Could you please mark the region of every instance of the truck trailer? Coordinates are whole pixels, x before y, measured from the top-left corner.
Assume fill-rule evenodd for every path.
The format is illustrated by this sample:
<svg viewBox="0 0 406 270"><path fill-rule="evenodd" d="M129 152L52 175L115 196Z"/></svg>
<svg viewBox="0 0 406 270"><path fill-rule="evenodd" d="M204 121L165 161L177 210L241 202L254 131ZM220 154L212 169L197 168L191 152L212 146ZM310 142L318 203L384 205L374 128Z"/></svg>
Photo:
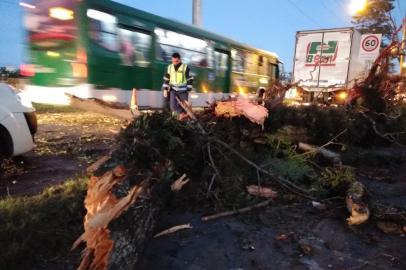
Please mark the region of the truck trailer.
<svg viewBox="0 0 406 270"><path fill-rule="evenodd" d="M359 80L365 77L374 60L379 52L381 38L379 34L363 35L353 27L341 28L317 30L299 31L296 34L296 40L292 81L298 83L298 87L291 90L288 94L288 98L300 96L300 99L304 102L344 103L347 98L348 90Z"/></svg>

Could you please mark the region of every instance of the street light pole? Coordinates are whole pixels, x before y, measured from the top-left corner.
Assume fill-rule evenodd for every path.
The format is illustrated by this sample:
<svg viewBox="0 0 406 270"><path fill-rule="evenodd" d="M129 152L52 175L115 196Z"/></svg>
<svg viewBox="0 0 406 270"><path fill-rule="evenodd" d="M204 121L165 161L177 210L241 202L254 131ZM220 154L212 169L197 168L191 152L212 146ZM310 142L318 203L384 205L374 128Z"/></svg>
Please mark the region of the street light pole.
<svg viewBox="0 0 406 270"><path fill-rule="evenodd" d="M406 15L403 20L403 24L402 39L401 47L400 62L400 75L406 77L406 63L405 59L406 47Z"/></svg>
<svg viewBox="0 0 406 270"><path fill-rule="evenodd" d="M202 0L193 0L193 25L200 27L202 26Z"/></svg>

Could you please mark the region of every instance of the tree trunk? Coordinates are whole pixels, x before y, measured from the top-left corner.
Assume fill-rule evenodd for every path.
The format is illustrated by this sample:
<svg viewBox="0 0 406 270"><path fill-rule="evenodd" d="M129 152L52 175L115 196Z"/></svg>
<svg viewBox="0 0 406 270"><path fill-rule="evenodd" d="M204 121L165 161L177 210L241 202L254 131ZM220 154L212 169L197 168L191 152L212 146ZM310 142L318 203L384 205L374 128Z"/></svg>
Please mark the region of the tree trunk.
<svg viewBox="0 0 406 270"><path fill-rule="evenodd" d="M128 211L124 213L117 219L112 222L109 227L111 231L111 238L114 242L113 247L109 261L108 269L135 269L150 238L152 238L156 222L159 216L159 213L163 206L162 200L156 198L145 199L135 203Z"/></svg>

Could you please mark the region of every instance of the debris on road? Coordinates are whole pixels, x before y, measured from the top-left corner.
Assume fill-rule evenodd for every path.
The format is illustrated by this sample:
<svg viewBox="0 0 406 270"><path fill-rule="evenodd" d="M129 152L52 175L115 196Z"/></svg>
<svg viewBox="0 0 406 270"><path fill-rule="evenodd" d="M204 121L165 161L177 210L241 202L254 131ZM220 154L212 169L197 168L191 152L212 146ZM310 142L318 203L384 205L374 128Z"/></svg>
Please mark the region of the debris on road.
<svg viewBox="0 0 406 270"><path fill-rule="evenodd" d="M325 150L325 146L319 147L308 144L307 143L299 142L298 145L298 149L304 151L306 151L306 153L319 154L331 160L336 163L338 163L342 160L341 159L340 155L330 150L326 149Z"/></svg>
<svg viewBox="0 0 406 270"><path fill-rule="evenodd" d="M387 234L391 234L398 235L404 234L403 233L401 226L395 223L387 222L382 222L382 221L377 223L377 227L383 232Z"/></svg>
<svg viewBox="0 0 406 270"><path fill-rule="evenodd" d="M327 205L326 204L315 201L312 201L312 206L317 209L323 211L321 210L325 210L327 209Z"/></svg>
<svg viewBox="0 0 406 270"><path fill-rule="evenodd" d="M258 197L271 198L276 198L277 196L277 192L273 191L271 188L258 186L256 185L251 185L246 187L247 191L250 195Z"/></svg>
<svg viewBox="0 0 406 270"><path fill-rule="evenodd" d="M193 227L192 228L191 224L184 224L182 225L178 225L165 230L155 235L154 234L154 239L155 238L166 235L171 234L180 230L188 229L192 229Z"/></svg>
<svg viewBox="0 0 406 270"><path fill-rule="evenodd" d="M312 253L313 248L308 244L304 243L300 243L300 249L303 253L303 254L307 255L311 255Z"/></svg>
<svg viewBox="0 0 406 270"><path fill-rule="evenodd" d="M370 213L368 206L365 202L366 193L365 188L363 184L359 182L354 182L350 187L347 192L346 203L347 208L351 215L347 220L349 225L359 225L365 222L369 219Z"/></svg>
<svg viewBox="0 0 406 270"><path fill-rule="evenodd" d="M295 234L292 232L288 232L290 233L283 233L276 236L275 239L279 241L283 241L287 240L293 235Z"/></svg>
<svg viewBox="0 0 406 270"><path fill-rule="evenodd" d="M185 184L187 184L190 180L191 179L187 178L186 174L183 174L180 178L175 181L171 186L171 190L177 192L181 190Z"/></svg>
<svg viewBox="0 0 406 270"><path fill-rule="evenodd" d="M232 216L236 214L239 214L248 212L252 210L264 207L269 205L272 201L271 199L264 201L254 205L242 208L232 211L227 211L216 214L211 215L202 217L202 221L206 221L205 222L213 220L220 218Z"/></svg>

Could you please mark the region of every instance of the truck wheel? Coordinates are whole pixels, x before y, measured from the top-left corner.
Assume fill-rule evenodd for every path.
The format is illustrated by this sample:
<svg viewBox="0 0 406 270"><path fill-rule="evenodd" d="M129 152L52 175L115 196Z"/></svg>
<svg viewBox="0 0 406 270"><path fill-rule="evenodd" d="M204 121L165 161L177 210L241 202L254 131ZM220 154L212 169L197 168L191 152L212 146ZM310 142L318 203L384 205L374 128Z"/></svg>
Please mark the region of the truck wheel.
<svg viewBox="0 0 406 270"><path fill-rule="evenodd" d="M0 161L11 156L13 152L13 148L12 139L9 133L6 128L0 125Z"/></svg>

